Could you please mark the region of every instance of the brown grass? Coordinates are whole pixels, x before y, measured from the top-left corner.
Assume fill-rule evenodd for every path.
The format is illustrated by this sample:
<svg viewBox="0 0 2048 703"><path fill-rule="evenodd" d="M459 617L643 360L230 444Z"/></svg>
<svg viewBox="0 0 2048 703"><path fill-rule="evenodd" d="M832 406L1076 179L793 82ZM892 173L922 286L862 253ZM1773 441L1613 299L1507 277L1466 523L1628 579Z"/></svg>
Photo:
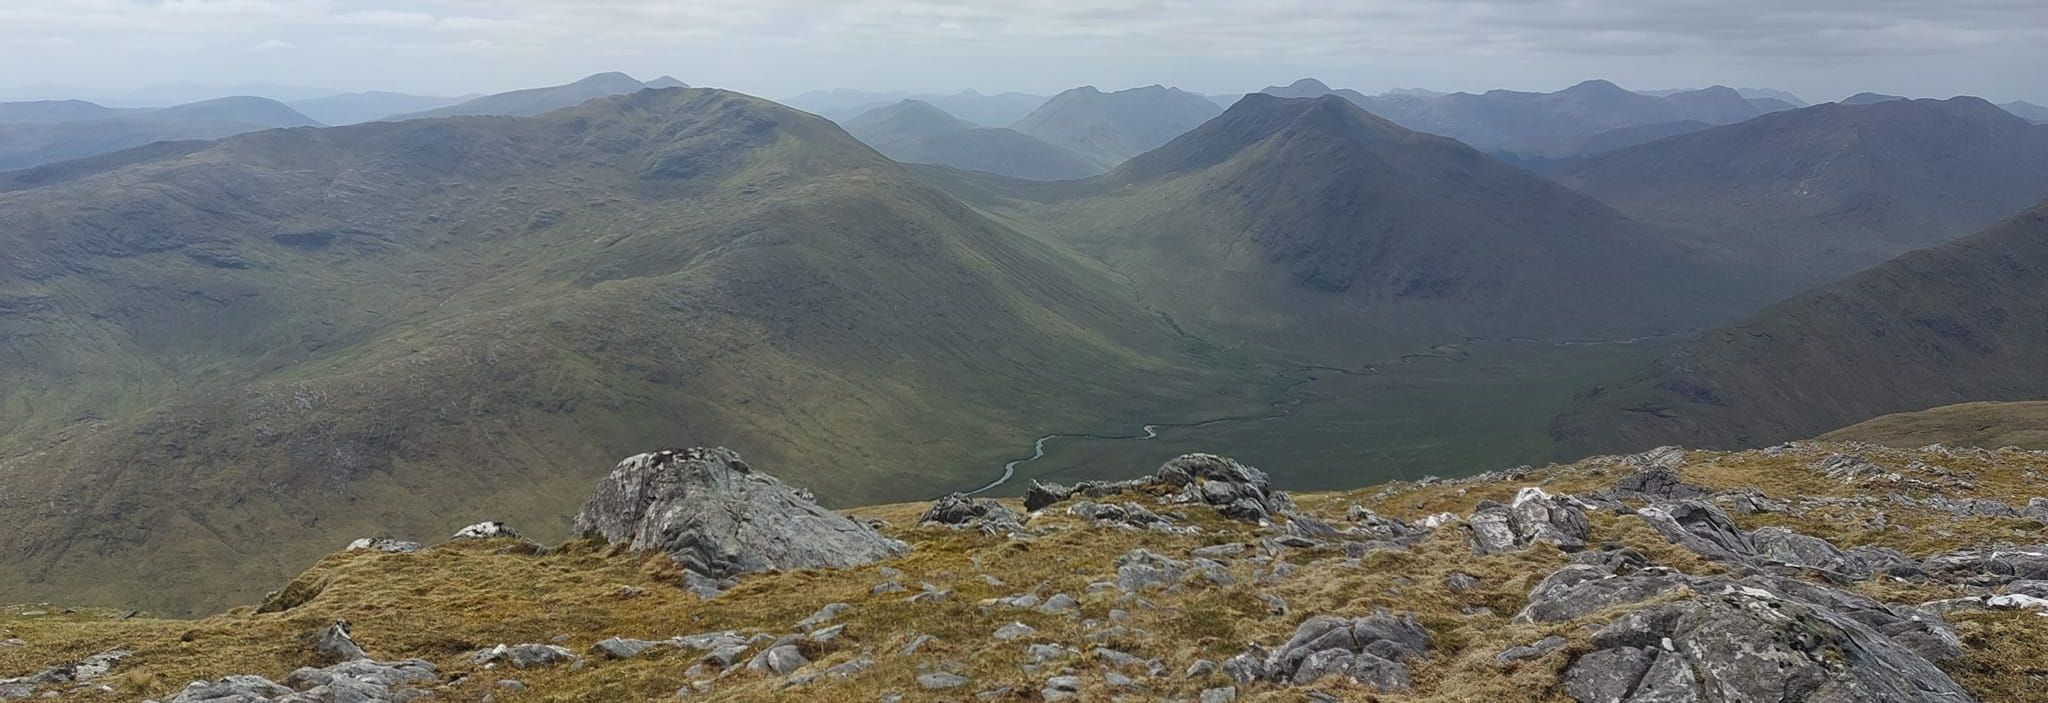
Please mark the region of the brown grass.
<svg viewBox="0 0 2048 703"><path fill-rule="evenodd" d="M310 662L311 639L335 618L351 620L358 640L378 658L423 657L467 678L436 693L442 701L571 701L664 699L686 684L691 655L675 652L624 662L591 661L586 668L509 673L473 671L463 654L499 643L555 641L579 652L611 635L652 639L723 629L780 634L827 602L853 603L843 640L808 653L819 668L869 653L877 666L851 679L782 691L780 680L739 672L716 681L711 699L738 701L825 699L866 701L893 690L911 700L958 699L1005 685L1029 701L1052 672L1026 674L1018 665L1031 642L1060 643L1083 653L1069 664L1088 682L1084 701L1110 697L1087 651L1099 643L1165 662L1168 676L1141 680L1150 688L1138 698L1191 697L1222 678L1187 681L1178 674L1196 659L1227 659L1249 643L1278 644L1309 614L1365 615L1381 608L1416 614L1432 634L1430 659L1414 665L1415 693L1379 696L1345 683L1318 687L1356 701L1564 701L1556 677L1604 615L1542 626L1510 623L1532 586L1568 558L1548 545L1491 557L1472 554L1459 529L1440 530L1409 550L1374 552L1352 563L1334 548L1282 552L1298 572L1274 586L1254 586L1251 560L1231 560L1235 585L1189 584L1127 604L1113 592L1087 593L1089 583L1114 579L1114 558L1139 546L1180 559L1199 546L1237 541L1256 545L1261 532L1196 507L1161 508L1203 534L1177 535L1091 527L1052 510L1030 521L1037 538L1014 540L912 525L924 505L892 505L852 510L915 545L912 553L884 564L838 571L818 570L752 576L716 599L700 600L673 587L678 575L664 557L631 554L587 542L572 542L539 556L501 553L504 541L452 543L414 554L345 553L329 556L287 587L296 608L259 614L253 606L194 622L27 606L0 610L0 638L20 637L29 647L0 647L0 676L16 675L118 646L136 652L109 682L117 690L94 701L168 696L188 681L246 672L277 678ZM1831 451L1853 451L1896 471L1917 459L1976 477L1970 495L2023 504L2048 458L2021 452L1944 455L1830 444L1774 458L1757 452L1695 453L1681 475L1716 490L1752 486L1781 501L1800 496L1856 497L1865 489L1824 479L1806 466ZM1963 520L1888 501L1735 518L1744 529L1781 524L1842 543L1891 545L1917 556L1974 543L2040 541L2040 524L2025 520ZM1339 524L1352 502L1407 520L1442 511L1466 513L1481 499L1508 500L1524 484L1559 492L1597 491L1627 472L1609 460L1541 469L1519 481L1395 485L1298 497L1303 509ZM1946 667L1984 700L2040 701L2038 652L2048 651L2048 629L2033 615L1973 614L1956 618L1971 655ZM1668 543L1633 516L1592 515L1594 542L1637 549L1656 561L1697 575L1722 568ZM1080 617L984 609L977 601L1029 591L1070 594L1083 604ZM1498 651L1552 635L1569 639L1566 650L1504 670L1493 663ZM1900 603L1955 596L1947 587L1872 581L1858 589ZM916 687L917 674L942 669L974 678L971 689L935 696ZM1112 609L1125 611L1128 635L1094 643L1084 620L1108 621ZM883 566L902 570L907 593L870 595ZM1038 628L1038 635L1018 642L993 642L992 631L1013 620ZM945 603L913 604L905 600L925 582L954 593ZM1300 692L1257 686L1240 691L1245 700L1295 700ZM918 633L939 638L913 657L898 657L896 649ZM1454 571L1478 577L1481 585L1460 595L1444 585ZM497 679L517 677L529 686L521 695L494 690ZM1260 592L1283 597L1291 611L1271 614ZM1875 531L1862 526L1879 509L1891 526ZM995 574L1005 586L986 585L980 575ZM638 597L621 597L627 585L645 590Z"/></svg>

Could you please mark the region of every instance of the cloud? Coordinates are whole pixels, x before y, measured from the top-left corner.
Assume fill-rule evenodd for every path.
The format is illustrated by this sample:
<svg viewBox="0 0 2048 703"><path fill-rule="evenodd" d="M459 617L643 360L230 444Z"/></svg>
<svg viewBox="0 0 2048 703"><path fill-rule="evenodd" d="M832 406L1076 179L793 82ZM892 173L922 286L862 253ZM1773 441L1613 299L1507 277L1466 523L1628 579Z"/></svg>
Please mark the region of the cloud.
<svg viewBox="0 0 2048 703"><path fill-rule="evenodd" d="M2048 5L2044 0L1240 0L438 0L0 0L0 32L13 37L66 36L129 63L171 69L196 47L214 46L225 56L271 40L298 46L293 59L343 66L364 47L401 47L409 60L445 53L448 63L427 68L455 75L503 74L550 65L586 66L615 57L690 57L758 79L792 83L887 69L901 81L923 76L1022 75L1033 67L1082 66L1099 75L1146 69L1216 75L1200 66L1343 67L1411 66L1433 77L1438 66L1493 71L1502 83L1549 65L1556 74L1588 62L1608 62L1642 74L1663 67L1843 64L1837 75L1849 77L1857 61L1940 59L1935 69L1999 59L2014 64L2048 64ZM2029 71L2021 90L2048 91ZM1660 57L1657 65L1616 57ZM30 83L46 77L0 75Z"/></svg>
<svg viewBox="0 0 2048 703"><path fill-rule="evenodd" d="M297 46L289 42L277 39L268 39L252 45L249 48L254 51L279 51L293 49Z"/></svg>

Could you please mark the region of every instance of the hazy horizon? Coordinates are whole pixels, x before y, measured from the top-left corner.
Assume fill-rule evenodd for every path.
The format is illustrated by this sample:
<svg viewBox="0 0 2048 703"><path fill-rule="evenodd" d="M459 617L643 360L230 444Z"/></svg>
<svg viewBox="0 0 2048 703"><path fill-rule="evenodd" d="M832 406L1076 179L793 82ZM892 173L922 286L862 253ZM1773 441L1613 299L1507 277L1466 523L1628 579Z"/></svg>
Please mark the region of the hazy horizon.
<svg viewBox="0 0 2048 703"><path fill-rule="evenodd" d="M2048 5L2030 0L1971 0L1927 6L1895 0L1719 3L1540 0L1378 0L1335 7L1311 1L1249 7L1223 2L1033 0L992 7L943 0L830 2L707 0L684 5L640 0L482 2L478 0L15 0L0 9L0 38L28 57L0 69L0 99L94 98L119 102L141 88L179 83L232 87L261 83L338 92L384 90L433 95L484 93L563 83L602 71L624 71L644 80L668 74L693 85L722 87L776 99L828 88L950 93L962 90L1048 94L1087 83L1109 90L1158 83L1209 94L1234 94L1308 77L1370 93L1399 88L1478 92L1496 88L1551 92L1594 77L1639 90L1727 86L1784 89L1817 103L1867 91L1918 97L1965 95L2048 104Z"/></svg>

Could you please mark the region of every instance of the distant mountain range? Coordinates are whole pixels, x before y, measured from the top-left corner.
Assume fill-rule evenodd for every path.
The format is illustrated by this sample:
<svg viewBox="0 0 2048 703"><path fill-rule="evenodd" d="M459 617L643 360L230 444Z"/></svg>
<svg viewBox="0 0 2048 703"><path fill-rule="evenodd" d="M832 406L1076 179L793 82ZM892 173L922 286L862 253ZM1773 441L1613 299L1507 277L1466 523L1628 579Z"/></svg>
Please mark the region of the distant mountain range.
<svg viewBox="0 0 2048 703"><path fill-rule="evenodd" d="M980 127L955 117L924 101L907 100L873 110L843 122L849 133L898 162L943 165L962 169L1032 180L1062 180L1083 178L1101 173L1106 166L1012 129Z"/></svg>
<svg viewBox="0 0 2048 703"><path fill-rule="evenodd" d="M1221 108L1203 96L1173 88L1156 85L1105 93L1089 85L1062 92L1017 122L1012 128L1100 164L1114 165L1161 146L1223 112Z"/></svg>
<svg viewBox="0 0 2048 703"><path fill-rule="evenodd" d="M1558 173L1556 178L1635 217L1689 231L1699 247L1726 253L1758 271L1774 271L1770 283L1788 294L1876 264L1911 250L1942 243L1985 227L2048 197L2048 127L2032 125L1976 97L1945 100L1900 100L1861 104L1828 104L1767 115L1742 123L1676 136L1602 155Z"/></svg>
<svg viewBox="0 0 2048 703"><path fill-rule="evenodd" d="M592 99L629 93L650 88L688 87L679 80L665 76L644 83L624 73L609 72L592 75L569 84L511 91L479 97L443 107L388 116L389 121L440 117L492 115L497 116L532 116L578 105Z"/></svg>
<svg viewBox="0 0 2048 703"><path fill-rule="evenodd" d="M243 96L221 98L157 109L114 109L79 100L0 103L0 172L123 150L161 141L211 139L265 129L319 125L317 121L279 102L265 98Z"/></svg>
<svg viewBox="0 0 2048 703"><path fill-rule="evenodd" d="M2048 108L2024 101L2016 101L2000 104L2001 108L2015 115L2037 124L2048 124Z"/></svg>
<svg viewBox="0 0 2048 703"><path fill-rule="evenodd" d="M1625 90L1607 81L1591 80L1552 94L1499 90L1478 94L1390 93L1371 97L1352 90L1336 90L1315 79L1303 79L1287 86L1267 87L1263 92L1284 97L1340 96L1377 115L1413 130L1455 138L1479 149L1519 157L1557 158L1582 154L1559 154L1559 149L1608 133L1660 124L1657 133L1674 134L1676 126L1730 124L1794 106L1791 102L1776 97L1748 98L1736 90L1720 86L1654 95Z"/></svg>
<svg viewBox="0 0 2048 703"><path fill-rule="evenodd" d="M1773 306L1741 322L1712 331L1631 378L1589 390L1552 425L1564 456L1674 444L1710 448L1755 447L1816 434L1885 414L1979 400L2033 400L2048 396L2048 205L2048 202L1967 238L1912 253Z"/></svg>
<svg viewBox="0 0 2048 703"><path fill-rule="evenodd" d="M425 96L390 92L372 91L329 96L292 102L289 106L327 125L347 125L383 119L402 114L431 110L456 104L477 96L459 97Z"/></svg>
<svg viewBox="0 0 2048 703"><path fill-rule="evenodd" d="M1047 96L1013 92L985 95L972 89L950 94L914 94L903 92L881 92L850 90L812 91L784 100L785 104L815 113L840 122L907 100L916 100L933 106L955 117L981 127L1009 127L1046 102Z"/></svg>

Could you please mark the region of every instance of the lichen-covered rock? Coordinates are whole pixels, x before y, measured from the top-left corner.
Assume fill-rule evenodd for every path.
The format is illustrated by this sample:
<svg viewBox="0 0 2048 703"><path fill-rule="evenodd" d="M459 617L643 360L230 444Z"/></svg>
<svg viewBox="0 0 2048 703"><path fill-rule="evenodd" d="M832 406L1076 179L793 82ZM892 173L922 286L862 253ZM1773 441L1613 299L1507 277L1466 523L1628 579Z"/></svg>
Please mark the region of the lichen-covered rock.
<svg viewBox="0 0 2048 703"><path fill-rule="evenodd" d="M1872 572L1870 566L1844 552L1828 541L1779 527L1764 527L1750 534L1750 539L1757 552L1757 556L1787 565L1820 569L1852 578L1868 578Z"/></svg>
<svg viewBox="0 0 2048 703"><path fill-rule="evenodd" d="M17 700L34 696L36 690L43 687L74 686L88 683L106 674L131 654L125 650L110 650L73 662L53 666L31 675L13 678L0 679L0 700Z"/></svg>
<svg viewBox="0 0 2048 703"><path fill-rule="evenodd" d="M1640 471L1620 479L1613 490L1616 495L1652 499L1684 499L1704 497L1710 493L1706 489L1684 482L1675 470L1685 462L1685 451L1675 447L1662 447L1655 450L1630 457L1624 462L1629 465L1640 467Z"/></svg>
<svg viewBox="0 0 2048 703"><path fill-rule="evenodd" d="M472 653L469 658L474 665L489 667L503 664L519 669L542 668L572 663L578 658L567 649L559 646L538 644L525 644L511 645L501 644L494 647Z"/></svg>
<svg viewBox="0 0 2048 703"><path fill-rule="evenodd" d="M1188 564L1140 548L1120 556L1115 563L1117 573L1116 584L1119 589L1129 594L1149 590L1171 588L1178 584L1187 571Z"/></svg>
<svg viewBox="0 0 2048 703"><path fill-rule="evenodd" d="M365 652L351 637L349 623L344 620L338 620L328 627L322 634L315 646L315 658L322 663L337 663L369 658Z"/></svg>
<svg viewBox="0 0 2048 703"><path fill-rule="evenodd" d="M1518 622L1550 622L1573 619L1615 606L1641 602L1663 594L1688 587L1689 583L1683 574L1664 568L1648 568L1617 573L1613 568L1584 564L1571 564L1551 573L1533 589L1524 608L1515 618Z"/></svg>
<svg viewBox="0 0 2048 703"><path fill-rule="evenodd" d="M1411 615L1397 616L1382 612L1369 617L1351 619L1329 616L1314 616L1304 621L1289 640L1260 663L1226 661L1225 668L1236 679L1240 674L1293 685L1307 685L1333 675L1343 675L1384 692L1406 690L1411 686L1406 662L1427 656L1429 635Z"/></svg>
<svg viewBox="0 0 2048 703"><path fill-rule="evenodd" d="M1726 514L1710 503L1694 500L1674 500L1655 503L1638 510L1636 514L1672 542L1707 557L1727 561L1741 562L1756 553L1756 548L1747 535L1736 528Z"/></svg>
<svg viewBox="0 0 2048 703"><path fill-rule="evenodd" d="M919 524L936 524L959 528L972 527L990 535L1022 531L1022 517L995 500L974 498L955 492L938 500L919 518Z"/></svg>
<svg viewBox="0 0 2048 703"><path fill-rule="evenodd" d="M1585 547L1590 527L1584 510L1568 497L1552 496L1536 486L1521 489L1511 506L1488 501L1483 502L1465 522L1470 538L1469 545L1478 554L1494 554L1521 549L1538 542L1547 542L1567 551L1577 551Z"/></svg>
<svg viewBox="0 0 2048 703"><path fill-rule="evenodd" d="M1973 585L2000 585L2019 580L2048 580L2048 544L2019 547L1956 550L1932 556L1922 561L1919 567L1929 576L1951 582Z"/></svg>
<svg viewBox="0 0 2048 703"><path fill-rule="evenodd" d="M167 703L268 703L294 695L295 691L263 677L250 675L238 675L225 677L215 681L196 681L191 683L177 695L170 699Z"/></svg>
<svg viewBox="0 0 2048 703"><path fill-rule="evenodd" d="M1827 607L1776 592L1763 583L1723 583L1720 588L1683 601L1653 607L1618 618L1593 636L1594 651L1580 656L1564 674L1566 693L1582 703L1641 703L1672 701L1724 701L1767 702L1826 701L1844 703L1940 702L1951 703L1974 700L1928 659L1859 621Z"/></svg>
<svg viewBox="0 0 2048 703"><path fill-rule="evenodd" d="M451 539L458 540L508 538L519 538L521 534L503 522L497 521L488 521L471 525L463 528L452 535Z"/></svg>
<svg viewBox="0 0 2048 703"><path fill-rule="evenodd" d="M872 527L823 508L772 477L754 472L735 452L721 447L647 453L625 459L605 478L574 520L577 531L613 543L627 543L637 550L663 551L686 570L716 580L758 571L857 566L901 554L908 546L879 534Z"/></svg>
<svg viewBox="0 0 2048 703"><path fill-rule="evenodd" d="M1225 457L1200 453L1183 455L1167 462L1156 471L1152 481L1178 491L1171 499L1181 503L1205 504L1214 507L1227 517L1250 522L1263 522L1277 515L1293 512L1292 502L1285 494L1272 489L1270 478L1262 471Z"/></svg>

